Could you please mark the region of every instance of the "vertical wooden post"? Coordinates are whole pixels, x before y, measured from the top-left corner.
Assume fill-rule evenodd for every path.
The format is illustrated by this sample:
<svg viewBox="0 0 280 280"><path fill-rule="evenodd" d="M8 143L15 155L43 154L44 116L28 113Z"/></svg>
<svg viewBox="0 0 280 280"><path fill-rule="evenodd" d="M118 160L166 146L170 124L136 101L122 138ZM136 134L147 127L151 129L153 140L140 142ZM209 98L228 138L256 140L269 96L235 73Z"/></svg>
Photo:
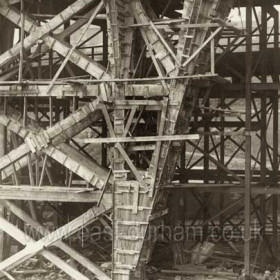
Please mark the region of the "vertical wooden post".
<svg viewBox="0 0 280 280"><path fill-rule="evenodd" d="M107 167L107 148L105 143L103 143L102 146L102 157L101 162L102 166ZM106 137L108 136L107 133L107 128L105 118L103 118L102 121L102 137Z"/></svg>
<svg viewBox="0 0 280 280"><path fill-rule="evenodd" d="M0 126L0 157L4 156L6 152L6 130L5 126L1 125ZM0 231L0 262L3 261L3 260L5 256L5 233L2 231ZM1 217L5 217L5 209L3 201L0 200L0 215ZM1 182L2 180L2 171L1 173L0 180Z"/></svg>
<svg viewBox="0 0 280 280"><path fill-rule="evenodd" d="M211 73L214 74L215 74L215 36L211 41L210 45L211 47L210 46L211 60L211 64L210 69L211 67Z"/></svg>
<svg viewBox="0 0 280 280"><path fill-rule="evenodd" d="M103 39L103 60L104 66L107 66L108 62L108 38L106 25L102 25Z"/></svg>
<svg viewBox="0 0 280 280"><path fill-rule="evenodd" d="M221 144L220 149L220 160L223 165L225 164L225 137L226 136L222 135L220 137ZM224 208L225 201L223 192L220 193L220 197L219 204L220 210L221 212ZM224 215L222 214L219 219L221 236L223 236L224 226ZM221 116L221 125L220 130L223 134L225 130L225 117L223 113ZM221 98L221 107L222 109L226 109L225 106L225 98L223 95ZM224 174L221 170L220 172L220 183L223 184L224 182Z"/></svg>
<svg viewBox="0 0 280 280"><path fill-rule="evenodd" d="M24 37L25 33L24 28L25 23L24 6L24 0L21 0L21 23L20 40L20 53L19 70L18 81L21 82L22 82L23 68L24 50Z"/></svg>
<svg viewBox="0 0 280 280"><path fill-rule="evenodd" d="M276 183L277 185L278 171L279 165L278 152L279 144L278 146L279 137L278 133L279 119L279 112L278 114L279 106L279 91L277 96L276 94L273 101L273 164L274 168L273 169ZM274 194L272 202L273 228L273 234L272 241L274 253L275 258L278 259L278 196ZM275 58L279 57L278 56L279 48L279 14L278 10L274 9L274 34L275 32L274 38ZM277 66L277 60L273 60L275 61L275 70Z"/></svg>
<svg viewBox="0 0 280 280"><path fill-rule="evenodd" d="M261 157L261 179L260 177L261 182L266 182L266 159L267 137L267 128L266 121L267 123L266 112L267 108L266 107L267 98L266 97L266 93L264 90L261 97ZM266 196L262 195L260 198L260 223L261 221L260 230L261 245L260 248L260 267L262 272L264 272L266 268L267 256L267 245L265 241L266 223ZM266 57L267 43L267 10L265 4L262 8L262 27L260 37L260 52L262 53L261 72L262 74L261 79L262 83L267 83L267 61Z"/></svg>
<svg viewBox="0 0 280 280"><path fill-rule="evenodd" d="M204 193L203 196L203 203L204 201L203 210L203 218L204 220L203 225L204 223L203 230L203 241L207 240L208 232L208 221L207 223L208 217L208 209L207 202L209 195L208 193ZM209 144L210 139L209 135L206 134L211 130L209 130L209 126L207 116L206 117L205 121L204 130L205 133L204 138L204 150L205 154L209 154L210 146L210 142ZM209 158L205 156L204 159L204 183L207 184L209 183ZM209 107L210 103L209 99L208 99L205 104L206 107ZM208 112L209 114L209 110L205 109L204 113L207 115Z"/></svg>
<svg viewBox="0 0 280 280"><path fill-rule="evenodd" d="M6 143L7 138L6 127L2 125L0 125L0 157L4 156L6 153ZM5 257L5 233L2 231L0 231L0 263ZM2 200L0 200L0 215L1 217L5 217L5 209L4 204ZM6 111L7 103L6 105L7 100L8 99L4 98L4 112ZM2 171L0 174L0 183L2 183Z"/></svg>
<svg viewBox="0 0 280 280"><path fill-rule="evenodd" d="M246 17L246 28L247 32L246 47L246 88L245 92L246 104L246 110L245 133L245 195L244 199L245 215L245 220L244 243L244 260L245 278L246 280L251 278L250 263L251 236L251 111L252 107L251 102L252 97L251 90L252 68L252 35L251 37L252 29L252 12L253 0L247 0Z"/></svg>
<svg viewBox="0 0 280 280"><path fill-rule="evenodd" d="M4 260L5 250L5 233L2 231L0 231L0 262ZM0 217L5 217L5 208L2 200L0 200ZM2 134L0 131L1 135L0 137L2 138ZM1 128L0 128L1 131L3 129Z"/></svg>
<svg viewBox="0 0 280 280"><path fill-rule="evenodd" d="M49 52L49 78L52 79L54 74L53 63L53 52L51 49ZM53 126L53 99L50 95L49 100L49 117L50 117L49 121L49 125L52 126Z"/></svg>
<svg viewBox="0 0 280 280"><path fill-rule="evenodd" d="M274 98L273 103L273 154L273 171L275 178L276 183L277 185L278 171L279 166L278 151L278 134L279 116L278 111L279 109L278 98L277 94ZM272 202L272 219L273 217L272 228L273 232L272 237L272 242L273 246L272 246L275 259L277 260L278 258L278 197L277 195L273 195Z"/></svg>

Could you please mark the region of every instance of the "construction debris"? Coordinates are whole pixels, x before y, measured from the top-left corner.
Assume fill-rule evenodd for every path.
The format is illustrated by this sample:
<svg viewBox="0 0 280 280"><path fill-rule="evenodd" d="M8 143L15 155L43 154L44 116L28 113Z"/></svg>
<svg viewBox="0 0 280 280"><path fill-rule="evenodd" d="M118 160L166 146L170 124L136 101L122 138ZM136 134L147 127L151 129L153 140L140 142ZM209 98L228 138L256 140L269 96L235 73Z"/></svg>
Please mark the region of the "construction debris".
<svg viewBox="0 0 280 280"><path fill-rule="evenodd" d="M205 261L210 257L212 256L214 250L215 244L214 244L210 242L206 242L202 243L198 243L193 250L192 258L191 260L192 264L197 264L195 265L201 264Z"/></svg>

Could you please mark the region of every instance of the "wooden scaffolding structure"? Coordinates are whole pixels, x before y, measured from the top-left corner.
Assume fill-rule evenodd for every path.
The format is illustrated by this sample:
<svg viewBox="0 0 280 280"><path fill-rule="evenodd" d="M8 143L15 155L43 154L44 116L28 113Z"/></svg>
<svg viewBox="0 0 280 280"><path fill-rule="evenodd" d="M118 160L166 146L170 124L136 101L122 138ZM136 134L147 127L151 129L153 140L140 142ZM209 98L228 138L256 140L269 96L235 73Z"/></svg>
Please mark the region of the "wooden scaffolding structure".
<svg viewBox="0 0 280 280"><path fill-rule="evenodd" d="M278 170L279 164L278 137L279 45L279 13L274 6L278 1L190 0L150 0L75 0L71 1L33 0L0 0L0 99L0 168L1 172L0 195L0 270L4 275L30 258L40 255L76 280L90 280L89 276L60 257L52 248L57 247L99 279L145 279L143 267L151 261L159 232L159 225L164 220L173 229L180 222L184 225L188 219L187 202L191 198L199 207L191 222L203 228L203 241L209 236L209 227L219 224L221 236L225 226L230 225L232 231L241 234L240 226L244 226L244 274L250 280L251 268L251 221L256 216L260 229L260 267L265 270L267 254L276 259L278 254ZM108 226L112 236L112 269L109 273L64 240L97 221ZM63 224L58 220L55 231L49 231L44 224L43 212L47 204L61 210L67 202L74 206L67 210L74 218ZM237 27L227 19L234 6L246 10L246 26ZM171 240L175 260L182 257L180 246ZM11 238L22 244L14 255L10 253ZM75 215L74 204L85 204L84 213ZM37 232L36 239L25 233L26 224ZM232 161L241 153L241 162L236 169ZM226 196L238 193L239 198L230 203ZM251 144L259 140L259 150L256 155ZM272 237L267 235L267 226L272 224ZM242 215L241 221L233 222L235 215ZM219 206L211 201L218 196ZM257 15L257 6L262 16ZM95 40L102 45L93 44Z"/></svg>

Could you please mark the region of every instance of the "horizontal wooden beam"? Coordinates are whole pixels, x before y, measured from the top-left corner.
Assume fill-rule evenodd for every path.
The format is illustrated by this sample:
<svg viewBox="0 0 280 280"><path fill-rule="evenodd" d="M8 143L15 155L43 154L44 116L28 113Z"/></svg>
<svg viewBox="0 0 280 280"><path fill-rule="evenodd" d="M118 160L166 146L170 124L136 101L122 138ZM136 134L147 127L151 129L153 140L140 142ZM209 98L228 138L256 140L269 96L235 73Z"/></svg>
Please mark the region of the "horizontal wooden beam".
<svg viewBox="0 0 280 280"><path fill-rule="evenodd" d="M55 83L53 87L51 92L47 94L48 85L50 81L49 80L43 81L37 80L39 81L26 81L20 84L16 81L6 81L0 82L0 97L50 97L50 96L59 98L70 97L77 97L81 98L90 97L100 97L104 96L104 88L103 84L86 85L86 84L75 82L70 83L62 81ZM153 97L157 96L161 97L166 95L161 84L141 84L137 85L125 85L125 96L134 96Z"/></svg>
<svg viewBox="0 0 280 280"><path fill-rule="evenodd" d="M273 90L271 91L276 91L280 90L280 83L252 83L251 85L252 91L264 91L269 90L267 91ZM223 91L245 91L245 88L243 84L228 84L223 87Z"/></svg>
<svg viewBox="0 0 280 280"><path fill-rule="evenodd" d="M177 190L179 189L189 191L209 192L213 192L238 193L244 193L245 189L244 185L224 184L204 184L195 183L191 184L172 184L163 186L163 189L172 190ZM251 188L251 193L255 195L263 194L264 195L280 195L280 188L273 186L275 187L258 186L252 185Z"/></svg>
<svg viewBox="0 0 280 280"><path fill-rule="evenodd" d="M104 83L102 82L109 83L118 83L137 82L142 82L163 81L191 79L203 79L217 77L217 74L213 74L207 73L205 74L198 74L181 76L171 77L166 76L162 77L133 78L123 79L112 79L92 80L88 79L84 80L77 80L78 82L85 83L93 84L98 83ZM74 82L74 80L69 79L69 82Z"/></svg>
<svg viewBox="0 0 280 280"><path fill-rule="evenodd" d="M91 188L85 188L73 187L69 188L57 186L45 186L41 187L35 186L34 187L27 185L16 186L6 185L0 185L0 199L17 200L42 201L65 202L93 203L97 203L101 194L101 192ZM105 193L102 202L107 205L112 204L112 197L111 193Z"/></svg>
<svg viewBox="0 0 280 280"><path fill-rule="evenodd" d="M106 138L96 138L84 139L83 142L86 143L92 143L96 144L105 143L113 143L140 142L147 142L168 141L179 141L192 140L196 140L200 138L199 134L190 134L188 135L176 135L160 136L156 136L136 137L124 137L116 138L118 137Z"/></svg>
<svg viewBox="0 0 280 280"><path fill-rule="evenodd" d="M156 26L157 29L167 29L168 27L181 29L182 28L215 28L223 26L231 29L233 28L236 30L240 31L236 26L236 25L228 23L197 23L193 24L183 23L187 21L182 19L176 20L178 19L174 20L163 20L155 21L151 22ZM144 27L148 27L151 25L148 23L136 23L138 24L134 24L126 26L121 26L121 28L131 28Z"/></svg>
<svg viewBox="0 0 280 280"><path fill-rule="evenodd" d="M29 15L33 17L31 18L42 19L52 19L57 14L37 14L33 13ZM86 14L84 15L76 15L72 17L72 20L78 20L80 19L89 20L90 16ZM107 18L105 14L98 14L95 19L98 20L106 20ZM15 0L19 2L21 1L19 0Z"/></svg>
<svg viewBox="0 0 280 280"><path fill-rule="evenodd" d="M152 82L167 81L174 80L195 79L204 79L213 78L218 76L217 74L213 74L207 73L205 74L198 74L181 76L171 77L159 77L141 78L121 79L105 79L107 78L102 79L98 79L94 80L90 79L70 79L72 78L67 79L67 82L71 84L71 83L76 84L74 83L88 84L92 84L113 83L118 83L137 82L141 83L146 82ZM13 84L20 84L19 82L13 81L0 81L0 86L3 85L12 83ZM63 83L65 81L60 81L61 82ZM43 82L46 83L46 81Z"/></svg>
<svg viewBox="0 0 280 280"><path fill-rule="evenodd" d="M77 85L58 84L54 85L51 92L47 94L48 85L44 85L39 83L37 84L29 84L23 85L7 83L0 86L0 97L18 97L22 96L35 97L49 97L51 96L60 98L67 97L81 97L79 98L88 97L94 97L99 96L101 89L100 85L91 85L87 86Z"/></svg>

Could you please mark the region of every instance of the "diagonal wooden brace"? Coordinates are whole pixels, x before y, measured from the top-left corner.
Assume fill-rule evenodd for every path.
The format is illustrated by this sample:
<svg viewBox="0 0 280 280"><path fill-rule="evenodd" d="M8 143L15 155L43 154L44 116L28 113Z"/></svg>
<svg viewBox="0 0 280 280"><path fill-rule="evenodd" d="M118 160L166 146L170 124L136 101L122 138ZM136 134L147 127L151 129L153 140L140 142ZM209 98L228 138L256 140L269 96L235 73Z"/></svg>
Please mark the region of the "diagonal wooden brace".
<svg viewBox="0 0 280 280"><path fill-rule="evenodd" d="M86 157L78 151L69 145L62 143L57 146L56 147L50 144L46 143L45 147L42 148L42 152L60 163L70 170L78 175L89 183L95 186L100 189L103 187L107 179L108 171L93 160L91 160ZM22 126L22 120L17 118L17 119L0 114L0 124L2 124L12 131L20 136L26 140L36 138L38 135L38 130L35 126L30 124L28 129ZM36 152L36 148L31 146L31 151ZM112 182L110 179L109 181L110 185Z"/></svg>
<svg viewBox="0 0 280 280"><path fill-rule="evenodd" d="M34 26L34 31L27 37L24 40L23 45L24 49L28 49L34 45L37 41L56 29L64 23L71 19L74 15L80 12L96 1L97 0L78 0L70 5L64 10L49 21L43 25L39 27ZM20 52L20 47L21 43L18 43L0 56L0 66L1 66L15 58ZM0 10L8 8L4 0L0 0Z"/></svg>
<svg viewBox="0 0 280 280"><path fill-rule="evenodd" d="M98 279L103 280L109 280L110 278L107 274L103 272L99 266L93 263L85 257L62 241L61 241L56 244L56 246L62 250L70 256L75 260L85 267L90 271L96 275ZM36 221L24 211L16 205L13 203L9 201L5 201L5 206L12 212L22 220L28 224L34 229L44 236L50 233L47 229L38 222Z"/></svg>
<svg viewBox="0 0 280 280"><path fill-rule="evenodd" d="M45 249L42 249L39 253L48 260L50 261L65 272L76 280L89 280L89 278L88 278L82 274L80 272L64 261L51 252ZM32 246L35 242L33 239L19 229L14 225L10 223L5 219L1 217L0 218L0 228L5 232L23 245ZM1 268L1 272L9 269L7 267L5 270ZM1 264L0 262L0 268L1 266L2 262Z"/></svg>
<svg viewBox="0 0 280 280"><path fill-rule="evenodd" d="M39 133L43 133L45 138L46 133L51 141L52 145L56 146L79 133L89 126L92 122L100 117L100 113L98 109L99 102L100 101L96 100L90 103L89 103L53 126ZM31 152L31 150L28 144L25 143L20 146L1 158L0 165L0 170L2 170L10 165L14 162L19 160ZM40 146L36 146L36 152L41 150Z"/></svg>
<svg viewBox="0 0 280 280"><path fill-rule="evenodd" d="M80 51L75 49L71 45L60 39L63 36L55 36L49 35L42 38L43 42L48 46L48 48L52 49L61 55L65 57L70 61L75 64L79 67L87 72L94 77L98 79L110 79L111 76L105 72L106 70L102 65L98 63L91 59ZM0 10L0 14L5 17L12 22L17 25L19 25L21 16L19 11L17 9L8 7L2 7ZM26 15L25 16L25 31L30 33L30 37L40 27L36 21ZM100 4L96 9L97 12L100 8ZM1 62L1 55L0 60Z"/></svg>
<svg viewBox="0 0 280 280"><path fill-rule="evenodd" d="M36 242L28 243L24 249L0 263L0 271L5 270L9 270L13 268L34 256L42 251L46 248L55 245L63 239L68 237L72 235L81 229L87 226L95 221L100 216L109 211L112 208L101 204L101 207L93 207L87 211L87 212L73 220L67 224L56 230L52 232ZM7 231L7 229L1 221L0 226L2 230ZM15 234L11 230L10 232L15 239L19 234ZM82 279L77 277L76 280ZM88 280L85 276L84 280ZM23 241L21 236L21 240Z"/></svg>

